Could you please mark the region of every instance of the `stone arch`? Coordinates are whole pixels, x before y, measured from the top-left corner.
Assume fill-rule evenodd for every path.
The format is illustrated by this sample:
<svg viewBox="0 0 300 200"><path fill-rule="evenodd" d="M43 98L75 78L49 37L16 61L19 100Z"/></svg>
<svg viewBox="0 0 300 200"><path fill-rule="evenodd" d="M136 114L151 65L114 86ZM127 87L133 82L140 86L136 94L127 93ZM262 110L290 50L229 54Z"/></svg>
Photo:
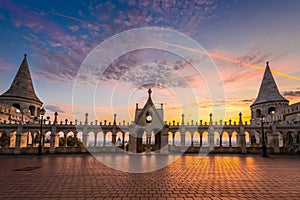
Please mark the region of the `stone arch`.
<svg viewBox="0 0 300 200"><path fill-rule="evenodd" d="M270 131L266 131L265 134L265 142L267 146L271 141L270 139L271 133Z"/></svg>
<svg viewBox="0 0 300 200"><path fill-rule="evenodd" d="M101 131L97 133L96 132L97 136L96 146L100 146L98 147L104 146L104 133Z"/></svg>
<svg viewBox="0 0 300 200"><path fill-rule="evenodd" d="M193 141L193 145L196 147L200 147L200 134L197 130L195 133L194 131Z"/></svg>
<svg viewBox="0 0 300 200"><path fill-rule="evenodd" d="M130 133L127 131L126 130L124 140L124 144L128 144L129 142L129 137Z"/></svg>
<svg viewBox="0 0 300 200"><path fill-rule="evenodd" d="M284 145L284 140L282 132L278 132L278 137L279 147L283 147Z"/></svg>
<svg viewBox="0 0 300 200"><path fill-rule="evenodd" d="M231 141L232 147L236 147L237 145L237 135L238 135L236 131L233 131L231 134Z"/></svg>
<svg viewBox="0 0 300 200"><path fill-rule="evenodd" d="M245 131L245 138L246 146L249 147L251 146L251 136L249 132L247 131Z"/></svg>
<svg viewBox="0 0 300 200"><path fill-rule="evenodd" d="M177 131L176 133L175 131L175 138L174 136L175 143L174 141L176 147L177 146L181 146L181 133Z"/></svg>
<svg viewBox="0 0 300 200"><path fill-rule="evenodd" d="M156 144L157 140L156 142L156 136L155 138L156 135L154 131L151 131L151 144Z"/></svg>
<svg viewBox="0 0 300 200"><path fill-rule="evenodd" d="M257 118L261 117L262 112L261 109L256 109L255 114L256 119Z"/></svg>
<svg viewBox="0 0 300 200"><path fill-rule="evenodd" d="M7 133L5 131L1 131L0 134L0 148L2 148L9 147L10 145L10 140Z"/></svg>
<svg viewBox="0 0 300 200"><path fill-rule="evenodd" d="M31 105L32 106L28 106L30 107L28 108L31 116L35 116L35 112L36 110L35 106Z"/></svg>
<svg viewBox="0 0 300 200"><path fill-rule="evenodd" d="M16 131L12 131L14 132L9 133L10 137L9 136L10 140L10 146L8 147L13 148L15 148L16 138Z"/></svg>
<svg viewBox="0 0 300 200"><path fill-rule="evenodd" d="M191 134L188 130L186 133L185 131L185 146L191 146L192 143L191 138Z"/></svg>
<svg viewBox="0 0 300 200"><path fill-rule="evenodd" d="M229 133L226 131L225 130L222 134L222 146L225 147L229 147L230 146L229 141L230 137L229 139Z"/></svg>
<svg viewBox="0 0 300 200"><path fill-rule="evenodd" d="M299 131L296 136L296 144L300 144L300 131Z"/></svg>
<svg viewBox="0 0 300 200"><path fill-rule="evenodd" d="M21 110L20 106L21 105L17 103L13 103L12 106L20 110Z"/></svg>
<svg viewBox="0 0 300 200"><path fill-rule="evenodd" d="M32 136L32 141L33 147L38 147L40 138L40 132L38 131L34 131L32 135L33 137Z"/></svg>
<svg viewBox="0 0 300 200"><path fill-rule="evenodd" d="M52 131L48 131L44 133L44 141L45 139L44 143L44 147L50 147L51 132Z"/></svg>
<svg viewBox="0 0 300 200"><path fill-rule="evenodd" d="M77 144L77 146L81 147L83 145L82 140L83 142L83 133L84 132L80 131L76 134Z"/></svg>
<svg viewBox="0 0 300 200"><path fill-rule="evenodd" d="M173 145L174 143L173 138L174 140L173 135L173 133L169 131L168 134L168 143L169 145Z"/></svg>
<svg viewBox="0 0 300 200"><path fill-rule="evenodd" d="M294 132L292 131L288 131L286 135L286 142L285 142L287 147L290 147L288 146L293 145L294 140L293 142L294 138Z"/></svg>
<svg viewBox="0 0 300 200"><path fill-rule="evenodd" d="M108 131L110 132L106 132L105 137L105 146L112 146L112 132Z"/></svg>
<svg viewBox="0 0 300 200"><path fill-rule="evenodd" d="M77 143L75 135L73 131L68 131L66 134L66 142L67 140L66 145L68 147L72 147L76 146L76 141Z"/></svg>
<svg viewBox="0 0 300 200"><path fill-rule="evenodd" d="M56 135L56 139L58 140L58 146L60 147L64 146L65 142L66 142L65 139L65 133L63 131L59 131Z"/></svg>
<svg viewBox="0 0 300 200"><path fill-rule="evenodd" d="M119 130L116 134L116 146L120 147L121 145L122 147L123 139L123 133L120 131Z"/></svg>
<svg viewBox="0 0 300 200"><path fill-rule="evenodd" d="M214 131L214 146L220 146L220 133L218 131Z"/></svg>
<svg viewBox="0 0 300 200"><path fill-rule="evenodd" d="M93 147L95 144L95 133L91 131L89 133L88 131L87 137L87 141L85 142L87 142L86 146L89 147Z"/></svg>
<svg viewBox="0 0 300 200"><path fill-rule="evenodd" d="M142 134L142 144L146 144L147 142L147 135L145 130Z"/></svg>
<svg viewBox="0 0 300 200"><path fill-rule="evenodd" d="M156 127L154 128L153 129L151 133L151 144L154 144L160 148L161 136L161 129Z"/></svg>
<svg viewBox="0 0 300 200"><path fill-rule="evenodd" d="M261 143L260 133L256 131L254 131L254 135L256 143L259 144Z"/></svg>
<svg viewBox="0 0 300 200"><path fill-rule="evenodd" d="M202 146L209 146L208 137L208 132L206 131L205 130L202 134Z"/></svg>

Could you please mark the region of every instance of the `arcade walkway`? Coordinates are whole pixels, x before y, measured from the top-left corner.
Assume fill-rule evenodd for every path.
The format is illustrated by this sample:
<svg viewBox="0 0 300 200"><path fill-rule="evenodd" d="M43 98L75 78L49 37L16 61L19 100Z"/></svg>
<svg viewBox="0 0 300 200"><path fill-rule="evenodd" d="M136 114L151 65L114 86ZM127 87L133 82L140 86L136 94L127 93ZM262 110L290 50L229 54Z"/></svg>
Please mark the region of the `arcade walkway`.
<svg viewBox="0 0 300 200"><path fill-rule="evenodd" d="M300 157L286 156L271 156L271 158L263 158L258 155L249 156L235 155L213 155L200 158L196 155L185 155L181 157L174 163L160 170L148 173L135 174L118 171L110 168L98 162L94 157L87 155L43 155L42 157L32 156L0 156L0 180L1 184L0 189L0 199L94 199L257 199L300 199Z"/></svg>

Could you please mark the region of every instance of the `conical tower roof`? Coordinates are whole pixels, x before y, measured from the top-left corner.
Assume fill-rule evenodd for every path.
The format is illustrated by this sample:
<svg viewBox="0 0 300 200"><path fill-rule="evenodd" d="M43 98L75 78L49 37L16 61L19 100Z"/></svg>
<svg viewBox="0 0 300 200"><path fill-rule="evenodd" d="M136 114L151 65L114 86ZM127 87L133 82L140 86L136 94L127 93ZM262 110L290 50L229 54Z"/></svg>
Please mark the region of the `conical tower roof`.
<svg viewBox="0 0 300 200"><path fill-rule="evenodd" d="M278 89L277 85L274 79L269 66L269 62L267 62L266 65L266 67L262 81L258 95L252 106L255 105L263 103L270 102L281 101L288 102L288 100L283 97L280 93Z"/></svg>
<svg viewBox="0 0 300 200"><path fill-rule="evenodd" d="M0 99L4 99L11 98L18 99L23 100L21 99L32 101L37 103L38 104L42 104L41 100L38 98L36 94L34 89L30 72L27 60L27 55L25 54L23 60L15 77L10 87L5 93L0 96Z"/></svg>

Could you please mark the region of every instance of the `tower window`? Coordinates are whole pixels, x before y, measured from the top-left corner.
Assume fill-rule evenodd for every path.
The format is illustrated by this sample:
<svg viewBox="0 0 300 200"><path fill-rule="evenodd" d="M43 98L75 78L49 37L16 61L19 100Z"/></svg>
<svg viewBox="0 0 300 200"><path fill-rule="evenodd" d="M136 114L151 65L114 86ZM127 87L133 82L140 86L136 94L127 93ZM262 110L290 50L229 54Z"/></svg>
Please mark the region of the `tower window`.
<svg viewBox="0 0 300 200"><path fill-rule="evenodd" d="M146 123L151 123L152 121L152 117L150 112L147 112L146 115Z"/></svg>
<svg viewBox="0 0 300 200"><path fill-rule="evenodd" d="M261 111L262 110L258 109L256 111L256 118L262 117L261 116Z"/></svg>
<svg viewBox="0 0 300 200"><path fill-rule="evenodd" d="M268 110L268 114L271 115L273 115L277 112L276 111L275 107L270 107Z"/></svg>

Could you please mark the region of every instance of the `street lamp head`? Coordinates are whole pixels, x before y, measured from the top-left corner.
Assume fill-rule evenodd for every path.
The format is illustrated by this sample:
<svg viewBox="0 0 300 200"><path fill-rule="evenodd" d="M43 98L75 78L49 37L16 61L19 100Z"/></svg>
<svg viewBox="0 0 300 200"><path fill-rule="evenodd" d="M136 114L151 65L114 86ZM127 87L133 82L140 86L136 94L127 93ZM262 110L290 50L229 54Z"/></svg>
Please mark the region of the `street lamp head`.
<svg viewBox="0 0 300 200"><path fill-rule="evenodd" d="M261 122L265 122L266 120L266 116L263 114L260 115L260 120Z"/></svg>
<svg viewBox="0 0 300 200"><path fill-rule="evenodd" d="M41 116L44 116L46 112L47 111L43 108L41 108L40 113Z"/></svg>

